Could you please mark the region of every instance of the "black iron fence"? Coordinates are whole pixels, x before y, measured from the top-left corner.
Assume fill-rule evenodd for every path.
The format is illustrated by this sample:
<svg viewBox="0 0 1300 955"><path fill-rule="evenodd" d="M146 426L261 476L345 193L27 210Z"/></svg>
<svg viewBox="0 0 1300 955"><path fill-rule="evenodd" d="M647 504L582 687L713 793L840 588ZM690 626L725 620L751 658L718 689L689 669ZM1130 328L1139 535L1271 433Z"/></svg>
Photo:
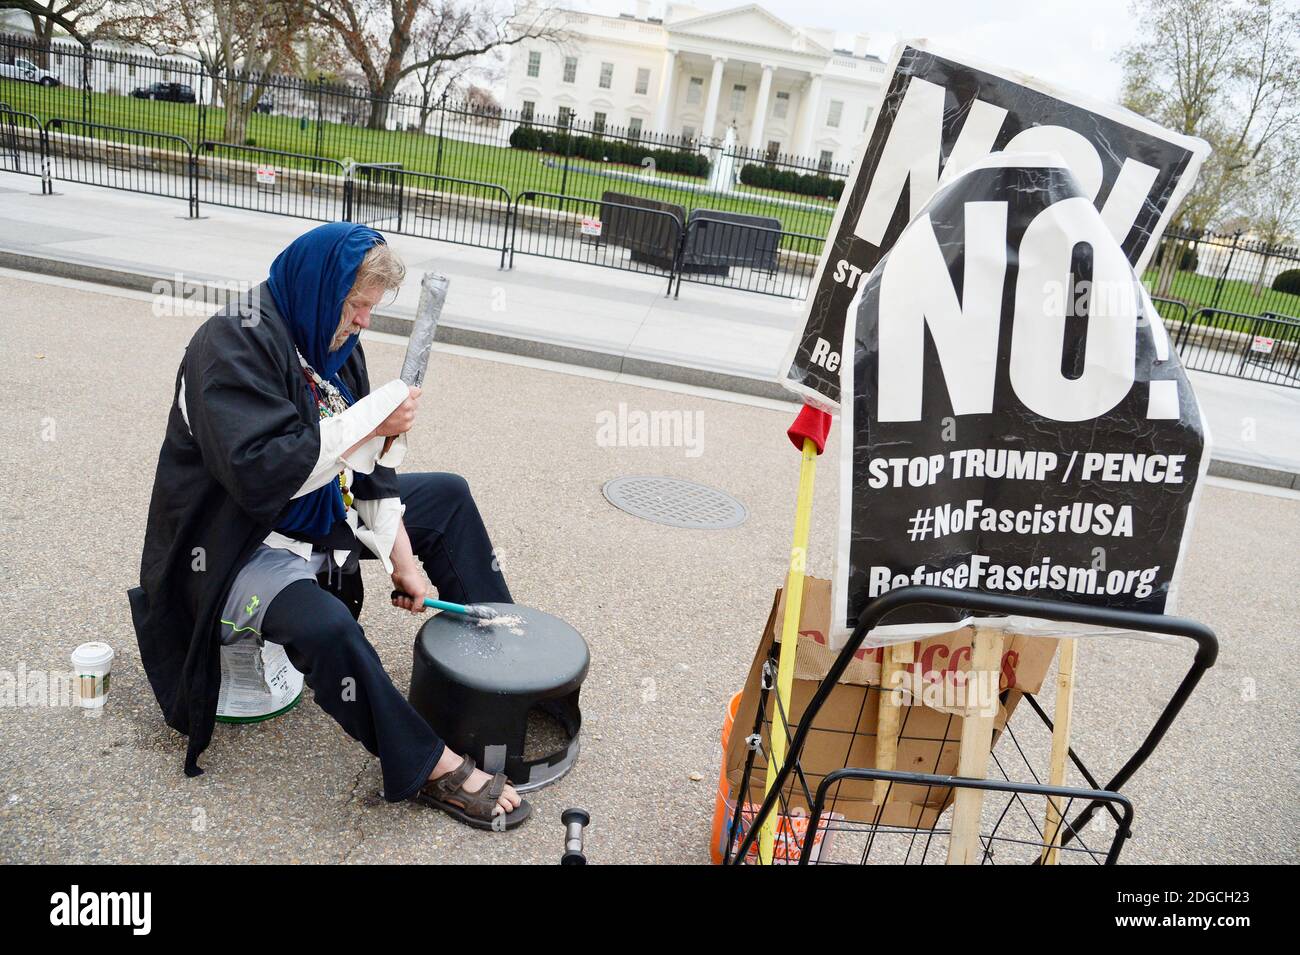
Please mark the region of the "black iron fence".
<svg viewBox="0 0 1300 955"><path fill-rule="evenodd" d="M400 166L404 171L496 185L516 196L529 191L598 200L608 190L683 206L687 214L702 209L776 218L783 232L821 236L827 234L849 165L740 147L607 123L602 114L580 117L568 112L555 115L503 108L489 102L419 92L375 98L367 89L335 80L212 70L184 56L148 57L84 48L69 41L57 41L47 50L29 36L0 34L0 62L32 61L44 72L30 82L0 78L0 102L39 119L61 118L177 137L193 144L212 142L347 163Z"/></svg>
<svg viewBox="0 0 1300 955"><path fill-rule="evenodd" d="M496 250L503 268L519 253L665 277L667 295L683 280L797 299L806 296L823 242L820 238L754 225L760 218L695 209L687 222L680 206L608 191L598 200L527 189L514 197L500 185L407 170L394 163L361 164L264 148L202 140L194 150L182 137L54 117L41 126L32 116L0 107L1 168L43 176L43 191L52 191L52 181L63 180L185 200L193 217L204 203L322 221L346 220L366 223L380 230Z"/></svg>
<svg viewBox="0 0 1300 955"><path fill-rule="evenodd" d="M1252 315L1214 308L1202 308L1167 324L1184 367L1269 383L1300 387L1300 318L1275 314Z"/></svg>
<svg viewBox="0 0 1300 955"><path fill-rule="evenodd" d="M346 168L342 163L317 157L249 146L238 146L212 141L201 141L196 151L196 197L199 202L323 221L346 219Z"/></svg>
<svg viewBox="0 0 1300 955"><path fill-rule="evenodd" d="M1292 245L1265 242L1240 233L1203 232L1195 235L1173 231L1165 234L1144 276L1145 281L1153 296L1181 302L1194 312L1202 308L1254 314L1273 313L1300 315L1300 249Z"/></svg>
<svg viewBox="0 0 1300 955"><path fill-rule="evenodd" d="M1189 368L1300 388L1300 248L1249 238L1242 233L1190 233L1167 232L1143 277L1183 362Z"/></svg>
<svg viewBox="0 0 1300 955"><path fill-rule="evenodd" d="M805 297L810 288L825 241L821 237L790 233L764 226L703 215L693 215L685 228L677 269L677 295L683 281L741 289L752 292L796 299Z"/></svg>
<svg viewBox="0 0 1300 955"><path fill-rule="evenodd" d="M69 119L53 118L44 123L49 174L52 179L72 181L158 196L183 199L189 203L191 216L197 215L197 199L194 184L194 154L189 142L179 136Z"/></svg>
<svg viewBox="0 0 1300 955"><path fill-rule="evenodd" d="M807 295L849 166L608 125L602 117L549 116L428 94L374 98L366 90L326 79L211 72L185 56L141 57L84 48L62 40L43 50L31 37L0 35L0 63L24 59L36 65L28 79L0 78L0 170L40 176L44 193L59 179L184 199L195 217L201 202L311 219L364 221L384 230L499 251L503 268L516 252L664 276L670 293L691 282L798 299ZM1167 232L1144 276L1189 366L1295 385L1293 318L1300 314L1300 249L1233 234ZM1247 339L1256 346L1245 356L1238 349Z"/></svg>
<svg viewBox="0 0 1300 955"><path fill-rule="evenodd" d="M602 201L527 190L517 196L513 208L510 263L516 253L579 262L605 267L664 276L668 283L666 292L671 290L683 232L681 218L666 210L612 201Z"/></svg>
<svg viewBox="0 0 1300 955"><path fill-rule="evenodd" d="M44 131L38 118L30 114L11 110L0 106L0 170L21 174L45 177L44 159L48 153Z"/></svg>
<svg viewBox="0 0 1300 955"><path fill-rule="evenodd" d="M394 165L354 165L350 170L350 206L344 218L370 225L377 229L457 244L500 250L503 268L510 234L511 195L498 185L402 169Z"/></svg>

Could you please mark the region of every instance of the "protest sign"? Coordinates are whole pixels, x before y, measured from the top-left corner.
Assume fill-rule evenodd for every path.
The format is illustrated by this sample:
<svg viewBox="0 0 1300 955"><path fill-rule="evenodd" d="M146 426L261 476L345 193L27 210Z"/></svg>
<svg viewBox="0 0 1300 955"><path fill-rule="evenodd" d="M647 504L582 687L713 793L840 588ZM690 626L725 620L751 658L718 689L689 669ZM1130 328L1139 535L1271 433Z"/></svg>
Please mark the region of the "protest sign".
<svg viewBox="0 0 1300 955"><path fill-rule="evenodd" d="M1141 274L1174 210L1191 187L1209 147L1202 141L1170 132L1120 107L1095 102L1001 68L976 63L967 57L940 54L922 40L901 44L893 55L883 95L837 210L805 309L803 324L793 337L786 358L786 386L806 402L833 412L840 405L840 350L847 310L858 288L935 191L939 182L995 151L1055 152L1068 162L1085 194L1130 262Z"/></svg>
<svg viewBox="0 0 1300 955"><path fill-rule="evenodd" d="M869 600L895 587L922 584L1061 600L1158 614L1166 612L1201 473L1208 459L1205 425L1194 394L1162 324L1109 223L1065 160L1055 154L1000 153L980 160L939 188L858 290L846 327L839 528L833 602L836 637L842 639ZM929 607L891 613L874 635L883 639L910 639L951 630L965 617L962 611Z"/></svg>

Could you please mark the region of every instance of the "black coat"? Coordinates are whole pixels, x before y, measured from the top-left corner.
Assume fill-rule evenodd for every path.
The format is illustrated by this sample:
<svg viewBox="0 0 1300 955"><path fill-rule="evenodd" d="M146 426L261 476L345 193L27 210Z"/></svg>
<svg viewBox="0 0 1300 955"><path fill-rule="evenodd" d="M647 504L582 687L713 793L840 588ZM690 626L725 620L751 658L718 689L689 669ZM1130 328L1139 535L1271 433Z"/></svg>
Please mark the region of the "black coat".
<svg viewBox="0 0 1300 955"><path fill-rule="evenodd" d="M189 737L184 769L190 777L201 773L197 760L212 738L220 681L219 615L235 575L264 538L275 528L293 495L313 470L320 450L319 410L306 385L291 337L264 283L257 291L258 313L247 304L230 306L204 323L191 339L176 378L175 394L156 471L141 562L140 585L128 593L143 665L168 725ZM396 496L396 474L378 466L371 475L357 475L352 490L362 499ZM358 400L370 391L363 350L358 344L339 374ZM183 379L188 428L180 408L180 387Z"/></svg>

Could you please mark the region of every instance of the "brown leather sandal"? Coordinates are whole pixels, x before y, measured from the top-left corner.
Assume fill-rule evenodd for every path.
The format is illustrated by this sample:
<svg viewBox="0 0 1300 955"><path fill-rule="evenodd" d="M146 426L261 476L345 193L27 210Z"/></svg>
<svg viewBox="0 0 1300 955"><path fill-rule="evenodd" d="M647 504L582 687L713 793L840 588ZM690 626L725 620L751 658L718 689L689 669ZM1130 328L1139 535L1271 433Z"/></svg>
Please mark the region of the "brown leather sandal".
<svg viewBox="0 0 1300 955"><path fill-rule="evenodd" d="M476 768L472 757L466 756L457 768L434 780L426 782L417 793L415 798L422 803L438 808L464 823L478 829L498 831L512 830L531 816L531 805L524 799L516 809L508 813L495 812L498 801L507 783L505 773L496 773L478 792L465 791L464 786Z"/></svg>

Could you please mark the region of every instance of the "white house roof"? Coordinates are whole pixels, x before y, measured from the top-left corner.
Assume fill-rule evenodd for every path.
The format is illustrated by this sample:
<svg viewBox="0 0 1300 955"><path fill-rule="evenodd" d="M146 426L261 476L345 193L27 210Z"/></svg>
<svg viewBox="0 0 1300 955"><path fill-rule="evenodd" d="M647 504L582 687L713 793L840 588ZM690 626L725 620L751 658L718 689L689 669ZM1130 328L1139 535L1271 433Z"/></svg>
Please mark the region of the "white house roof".
<svg viewBox="0 0 1300 955"><path fill-rule="evenodd" d="M670 35L733 42L739 37L743 37L747 45L770 47L778 50L830 55L831 50L815 40L806 32L789 24L757 4L751 3L725 10L669 21L663 25Z"/></svg>

